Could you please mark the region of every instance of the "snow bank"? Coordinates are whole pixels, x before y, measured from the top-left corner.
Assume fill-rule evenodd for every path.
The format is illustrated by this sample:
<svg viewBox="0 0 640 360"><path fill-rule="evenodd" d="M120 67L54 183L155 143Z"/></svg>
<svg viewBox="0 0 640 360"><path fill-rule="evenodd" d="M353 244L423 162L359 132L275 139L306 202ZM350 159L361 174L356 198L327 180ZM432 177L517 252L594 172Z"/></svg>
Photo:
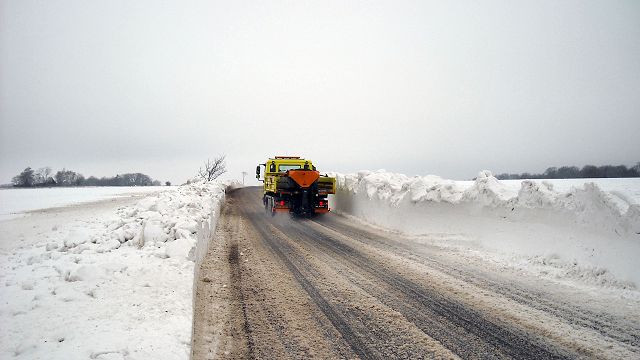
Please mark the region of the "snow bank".
<svg viewBox="0 0 640 360"><path fill-rule="evenodd" d="M95 359L184 359L189 357L192 320L194 271L216 222L220 205L224 198L225 185L199 183L174 188L140 200L133 206L119 208L111 218L86 218L83 226L57 226L35 246L17 248L0 256L0 302L0 358Z"/></svg>
<svg viewBox="0 0 640 360"><path fill-rule="evenodd" d="M373 224L436 241L445 246L459 246L462 238L466 250L477 250L481 256L490 256L530 270L539 269L540 264L555 268L538 270L544 273L551 273L557 278L578 278L583 282L615 287L632 288L640 284L640 274L636 266L640 253L640 205L619 194L614 195L603 191L595 184L587 183L564 192L555 191L551 182L522 181L519 190L504 184L487 171L482 171L470 185L434 176L413 177L381 171L375 172L363 171L356 174L333 174L337 179L337 193L330 204L336 211L356 217ZM448 245L446 238L453 239Z"/></svg>

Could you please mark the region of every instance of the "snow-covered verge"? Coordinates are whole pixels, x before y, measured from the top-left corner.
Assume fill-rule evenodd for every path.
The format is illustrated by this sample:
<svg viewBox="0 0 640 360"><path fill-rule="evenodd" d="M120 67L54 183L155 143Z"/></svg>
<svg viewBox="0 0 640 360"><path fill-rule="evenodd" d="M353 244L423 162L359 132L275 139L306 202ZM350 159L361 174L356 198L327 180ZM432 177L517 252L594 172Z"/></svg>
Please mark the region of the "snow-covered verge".
<svg viewBox="0 0 640 360"><path fill-rule="evenodd" d="M40 235L41 239L21 248L18 244L0 255L0 358L85 359L184 359L189 357L192 321L193 283L197 254L203 252L196 246L207 246L205 239L214 229L226 186L221 183L204 184L198 183L173 188L145 198L132 205L114 209L109 216L87 217L79 221L66 221L62 215L61 222ZM38 214L29 218L38 221ZM1 239L6 242L16 239Z"/></svg>
<svg viewBox="0 0 640 360"><path fill-rule="evenodd" d="M463 249L468 253L562 281L635 291L640 285L640 273L637 266L640 255L640 206L624 194L606 192L588 181L565 192L556 191L550 182L521 181L519 190L498 180L487 171L482 171L472 184L443 179L437 176L413 177L382 171L375 172L363 171L356 174L333 174L337 179L337 192L330 204L335 211L352 216L369 223L415 236L417 246L424 241L441 246Z"/></svg>

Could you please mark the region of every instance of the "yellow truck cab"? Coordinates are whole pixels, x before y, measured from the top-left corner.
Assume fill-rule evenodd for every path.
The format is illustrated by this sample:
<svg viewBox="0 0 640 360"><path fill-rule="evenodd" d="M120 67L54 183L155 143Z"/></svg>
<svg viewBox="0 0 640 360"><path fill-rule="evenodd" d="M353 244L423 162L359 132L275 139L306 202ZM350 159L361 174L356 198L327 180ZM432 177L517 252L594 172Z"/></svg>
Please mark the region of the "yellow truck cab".
<svg viewBox="0 0 640 360"><path fill-rule="evenodd" d="M272 214L279 212L290 212L296 215L309 216L330 211L328 206L327 195L335 193L335 178L320 174L311 160L293 156L276 156L269 159L263 164L259 164L256 169L256 178L263 182L263 201L266 211ZM264 174L262 179L260 173ZM264 166L264 172L261 171Z"/></svg>

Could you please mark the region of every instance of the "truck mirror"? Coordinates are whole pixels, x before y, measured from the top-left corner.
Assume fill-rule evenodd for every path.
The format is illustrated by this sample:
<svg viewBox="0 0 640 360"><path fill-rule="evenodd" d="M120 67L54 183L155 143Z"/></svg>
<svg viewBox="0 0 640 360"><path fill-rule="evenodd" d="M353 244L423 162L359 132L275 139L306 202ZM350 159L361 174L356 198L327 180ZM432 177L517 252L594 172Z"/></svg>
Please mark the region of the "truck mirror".
<svg viewBox="0 0 640 360"><path fill-rule="evenodd" d="M256 170L256 178L259 178L260 176L260 165L257 165Z"/></svg>

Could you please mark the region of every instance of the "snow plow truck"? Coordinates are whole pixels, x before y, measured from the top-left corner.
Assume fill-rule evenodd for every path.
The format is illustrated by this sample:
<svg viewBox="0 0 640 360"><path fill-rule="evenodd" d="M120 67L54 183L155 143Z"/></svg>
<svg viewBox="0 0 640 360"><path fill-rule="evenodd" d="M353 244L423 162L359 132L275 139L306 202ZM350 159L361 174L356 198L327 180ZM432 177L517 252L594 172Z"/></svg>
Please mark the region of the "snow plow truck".
<svg viewBox="0 0 640 360"><path fill-rule="evenodd" d="M320 173L313 164L312 161L292 156L276 156L269 159L263 164L259 164L256 168L256 178L263 183L263 203L267 212L273 215L278 212L288 212L298 216L310 216L330 212L327 199L329 194L335 194L336 179ZM261 179L261 171L264 167L263 177Z"/></svg>

